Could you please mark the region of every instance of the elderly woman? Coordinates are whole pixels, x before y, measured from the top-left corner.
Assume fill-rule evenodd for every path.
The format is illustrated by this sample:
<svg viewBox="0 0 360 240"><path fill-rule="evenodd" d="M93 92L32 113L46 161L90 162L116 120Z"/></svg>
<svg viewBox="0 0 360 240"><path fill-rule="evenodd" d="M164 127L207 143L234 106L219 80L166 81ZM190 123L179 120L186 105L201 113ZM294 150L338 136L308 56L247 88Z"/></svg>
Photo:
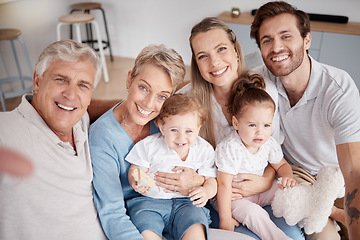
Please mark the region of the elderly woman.
<svg viewBox="0 0 360 240"><path fill-rule="evenodd" d="M144 239L126 214L126 201L139 196L128 183L128 172L130 165L125 158L136 142L159 131L153 121L158 115L164 101L172 94L177 85L183 81L185 74L185 67L181 56L171 49L167 49L162 45L150 45L142 50L136 59L134 67L128 74L126 85L128 92L127 99L117 104L91 125L89 132L89 139L94 176L93 182L94 188L94 200L104 232L109 239ZM190 189L203 183L203 177L197 175L195 171L188 169L184 169L180 176L188 181L177 181L180 190L179 194L187 195ZM192 228L196 223L187 227Z"/></svg>

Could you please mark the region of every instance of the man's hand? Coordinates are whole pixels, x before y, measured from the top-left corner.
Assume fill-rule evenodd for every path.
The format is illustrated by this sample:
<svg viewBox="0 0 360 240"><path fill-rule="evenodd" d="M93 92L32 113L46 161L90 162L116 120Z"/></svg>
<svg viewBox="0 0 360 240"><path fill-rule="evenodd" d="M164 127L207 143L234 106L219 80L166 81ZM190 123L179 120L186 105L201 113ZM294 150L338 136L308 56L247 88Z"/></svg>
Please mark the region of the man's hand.
<svg viewBox="0 0 360 240"><path fill-rule="evenodd" d="M24 177L29 175L33 172L33 168L30 162L26 158L22 156L17 153L10 150L0 148L0 173L3 172L8 173L12 175L20 177Z"/></svg>

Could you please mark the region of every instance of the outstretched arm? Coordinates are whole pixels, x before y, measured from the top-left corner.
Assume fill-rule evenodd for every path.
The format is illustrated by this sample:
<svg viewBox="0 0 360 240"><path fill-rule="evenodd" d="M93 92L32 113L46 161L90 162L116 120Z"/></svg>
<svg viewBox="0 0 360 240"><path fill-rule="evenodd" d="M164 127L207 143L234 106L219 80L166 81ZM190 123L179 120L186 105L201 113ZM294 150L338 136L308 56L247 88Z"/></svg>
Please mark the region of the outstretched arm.
<svg viewBox="0 0 360 240"><path fill-rule="evenodd" d="M8 149L2 148L0 148L0 173L3 172L11 174L15 176L22 177L24 177L30 175L33 171L33 167L31 163L28 159L21 155Z"/></svg>
<svg viewBox="0 0 360 240"><path fill-rule="evenodd" d="M354 142L350 143L341 144L336 146L337 154L340 168L343 174L345 182L345 207L346 221L350 238L351 239L359 239L360 235L360 175L360 142Z"/></svg>

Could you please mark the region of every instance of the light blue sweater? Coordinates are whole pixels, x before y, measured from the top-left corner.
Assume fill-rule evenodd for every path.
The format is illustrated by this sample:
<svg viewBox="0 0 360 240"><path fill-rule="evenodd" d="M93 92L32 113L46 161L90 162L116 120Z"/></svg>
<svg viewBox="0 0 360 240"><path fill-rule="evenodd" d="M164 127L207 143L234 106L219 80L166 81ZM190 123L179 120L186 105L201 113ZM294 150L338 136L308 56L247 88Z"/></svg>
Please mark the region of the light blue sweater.
<svg viewBox="0 0 360 240"><path fill-rule="evenodd" d="M103 115L95 122L90 126L89 135L89 141L93 170L94 202L97 209L102 227L105 233L109 239L128 239L135 240L143 238L131 221L129 217L126 213L125 202L129 199L140 196L140 194L136 193L129 184L128 179L128 172L130 165L125 158L134 145L133 141L117 120L113 113L114 108L122 103L119 103ZM150 134L160 132L152 120L151 121Z"/></svg>

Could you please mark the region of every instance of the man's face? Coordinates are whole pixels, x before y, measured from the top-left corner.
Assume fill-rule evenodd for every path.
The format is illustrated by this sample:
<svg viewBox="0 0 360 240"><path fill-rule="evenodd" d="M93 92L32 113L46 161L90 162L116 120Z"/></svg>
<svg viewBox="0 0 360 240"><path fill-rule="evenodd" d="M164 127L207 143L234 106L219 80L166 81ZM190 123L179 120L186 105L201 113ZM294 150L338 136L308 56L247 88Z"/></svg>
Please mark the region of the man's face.
<svg viewBox="0 0 360 240"><path fill-rule="evenodd" d="M273 74L280 77L287 76L296 70L303 62L304 57L307 56L306 50L310 48L311 38L310 33L303 39L300 34L295 16L285 13L274 17L264 20L259 29L260 49L264 63Z"/></svg>
<svg viewBox="0 0 360 240"><path fill-rule="evenodd" d="M33 86L35 93L32 104L39 114L44 120L52 131L57 135L60 136L72 133L72 128L84 115L90 102L92 93L94 89L95 68L93 63L86 61L79 61L75 63L68 63L58 60L56 62L51 62L41 78L40 78L35 71L34 76Z"/></svg>

